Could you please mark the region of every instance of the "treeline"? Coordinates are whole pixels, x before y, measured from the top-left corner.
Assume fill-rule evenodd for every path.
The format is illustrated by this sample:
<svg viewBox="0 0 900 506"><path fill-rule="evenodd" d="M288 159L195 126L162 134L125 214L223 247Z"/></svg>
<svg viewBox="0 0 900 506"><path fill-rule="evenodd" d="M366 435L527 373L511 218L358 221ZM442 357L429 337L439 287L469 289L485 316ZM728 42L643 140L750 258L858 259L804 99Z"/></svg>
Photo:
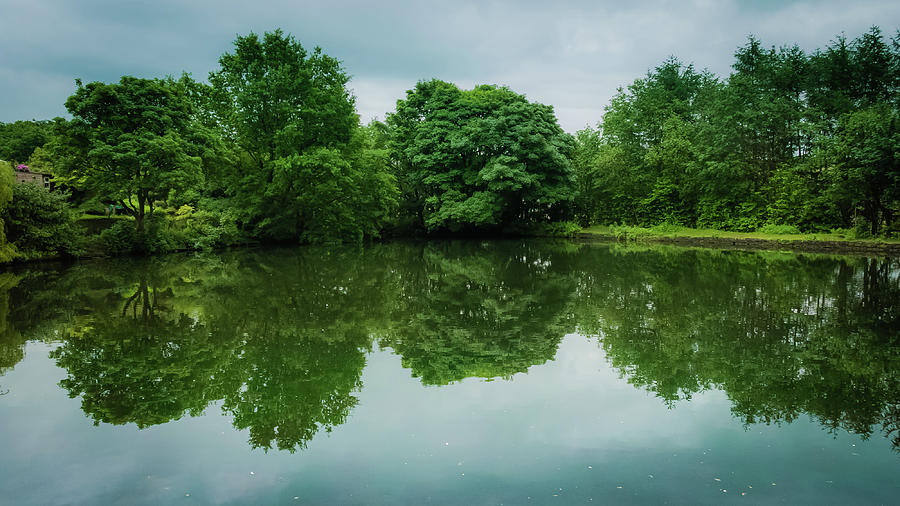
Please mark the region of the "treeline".
<svg viewBox="0 0 900 506"><path fill-rule="evenodd" d="M752 231L768 225L801 231L824 231L837 228L854 229L858 235L896 234L900 229L897 215L900 205L900 34L888 42L877 27L851 41L840 35L825 48L806 55L797 45L767 49L754 37L734 54L733 73L724 80L672 58L616 94L598 128L579 131L575 165L579 184L578 212L584 222L647 225L666 223L694 227Z"/></svg>
<svg viewBox="0 0 900 506"><path fill-rule="evenodd" d="M282 31L238 37L205 83L191 78L142 79L126 76L116 83L80 83L65 105L72 119L0 124L0 169L51 173L62 192L37 192L0 177L0 214L6 226L0 233L0 262L19 257L207 248L249 242L305 242L357 241L387 235L566 232L587 224L678 225L748 231L774 226L786 230L820 231L841 228L860 235L891 235L900 232L900 33L890 41L876 27L852 41L840 36L824 49L806 55L799 47L765 48L754 37L735 54L734 72L725 80L672 58L615 95L597 129L585 129L572 136L560 129L552 107L532 102L509 88L485 85L467 91L440 80L419 82L384 121L360 125L344 68L318 48L310 51ZM134 218L98 220L91 230L76 226L77 219L118 212Z"/></svg>

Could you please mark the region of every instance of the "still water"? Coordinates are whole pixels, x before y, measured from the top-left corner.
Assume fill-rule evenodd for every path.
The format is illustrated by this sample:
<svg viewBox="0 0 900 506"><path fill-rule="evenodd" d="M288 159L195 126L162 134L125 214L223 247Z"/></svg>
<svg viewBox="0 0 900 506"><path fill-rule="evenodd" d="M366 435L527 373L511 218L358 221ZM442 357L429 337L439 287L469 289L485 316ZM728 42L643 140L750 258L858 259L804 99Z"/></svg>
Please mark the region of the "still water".
<svg viewBox="0 0 900 506"><path fill-rule="evenodd" d="M358 249L290 248L116 260L0 273L0 504L730 504L896 504L900 502L900 269L897 260L530 241L393 243Z"/></svg>

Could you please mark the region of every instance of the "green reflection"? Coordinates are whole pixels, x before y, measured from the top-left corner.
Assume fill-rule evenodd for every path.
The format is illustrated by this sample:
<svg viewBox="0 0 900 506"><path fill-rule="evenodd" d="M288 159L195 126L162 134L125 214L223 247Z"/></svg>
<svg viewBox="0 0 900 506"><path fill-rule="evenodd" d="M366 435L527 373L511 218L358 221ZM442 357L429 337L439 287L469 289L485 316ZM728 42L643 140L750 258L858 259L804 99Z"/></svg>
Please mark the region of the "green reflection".
<svg viewBox="0 0 900 506"><path fill-rule="evenodd" d="M559 249L546 244L540 245L514 242L454 243L433 243L418 250L405 269L400 304L395 312L391 331L381 342L382 346L389 346L403 357L402 363L427 385L443 385L469 377L493 378L498 377L508 378L533 366L553 359L560 341L571 326L565 319L567 306L573 293L574 284L571 275L555 267Z"/></svg>
<svg viewBox="0 0 900 506"><path fill-rule="evenodd" d="M612 261L606 252L595 251L587 263L606 266L603 271L581 279L578 312L581 331L598 335L609 360L631 384L651 391L671 405L698 392L712 388L724 390L733 403L733 413L748 424L789 422L806 412L830 430L842 429L868 436L879 427L900 447L897 428L900 397L900 339L898 265L894 260L806 258L791 255L701 251L651 250L616 255Z"/></svg>
<svg viewBox="0 0 900 506"><path fill-rule="evenodd" d="M574 332L597 336L608 360L630 384L652 392L672 407L701 391L719 388L730 398L734 415L747 423L787 423L808 413L827 430L845 430L865 436L881 431L900 449L900 267L895 260L592 245L527 241L397 243L358 249L249 250L210 255L118 260L77 265L61 272L43 271L0 275L0 375L21 360L25 340L59 341L52 356L68 375L61 384L95 423L153 425L200 414L214 406L232 417L235 428L248 431L252 448L302 450L315 435L345 423L356 404L367 356L375 342L394 351L411 374L427 385L444 385L468 378L508 378L553 359L563 335Z"/></svg>
<svg viewBox="0 0 900 506"><path fill-rule="evenodd" d="M0 377L24 358L24 350L26 339L13 327L9 317L11 303L10 290L20 281L17 276L7 273L0 273ZM0 396L8 393L0 383Z"/></svg>
<svg viewBox="0 0 900 506"><path fill-rule="evenodd" d="M292 450L303 447L316 432L343 423L357 399L351 394L361 387L360 377L371 342L369 331L387 311L378 306L388 300L390 291L383 281L386 271L361 265L359 254L333 255L307 250L303 254L251 253L189 259L178 264L161 263L125 265L123 269L113 269L105 282L112 285L99 297L87 293L80 300L84 307L71 311L79 315L66 322L62 345L51 355L69 374L61 383L72 397L81 396L83 409L96 423L131 424L144 427L203 412L213 402L221 399L224 411L232 415L236 429L249 429L251 446Z"/></svg>

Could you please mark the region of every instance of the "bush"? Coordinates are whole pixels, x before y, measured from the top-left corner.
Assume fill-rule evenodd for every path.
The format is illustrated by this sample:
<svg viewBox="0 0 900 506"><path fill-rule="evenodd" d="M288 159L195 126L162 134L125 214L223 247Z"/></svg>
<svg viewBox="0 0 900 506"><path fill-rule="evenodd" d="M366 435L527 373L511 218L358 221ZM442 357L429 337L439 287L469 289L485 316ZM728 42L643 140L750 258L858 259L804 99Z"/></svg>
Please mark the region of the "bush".
<svg viewBox="0 0 900 506"><path fill-rule="evenodd" d="M138 244L134 222L130 221L119 221L101 232L99 236L99 244L104 253L116 255L129 254L138 250Z"/></svg>
<svg viewBox="0 0 900 506"><path fill-rule="evenodd" d="M180 249L199 249L206 250L218 247L231 245L240 242L241 238L236 219L236 213L231 209L227 208L214 212L207 210L198 210L189 205L182 205L174 214L169 224L169 232L171 237L180 244Z"/></svg>
<svg viewBox="0 0 900 506"><path fill-rule="evenodd" d="M659 233L663 234L668 233L674 233L679 232L685 230L689 230L685 227L680 225L669 223L663 223L650 227L650 230L655 233Z"/></svg>
<svg viewBox="0 0 900 506"><path fill-rule="evenodd" d="M22 257L29 258L51 255L77 256L83 253L84 245L84 235L81 228L76 225L76 218L68 203L69 194L64 192L51 192L40 186L29 184L16 184L13 188L13 200L5 210L3 218L6 224L8 241L14 245Z"/></svg>
<svg viewBox="0 0 900 506"><path fill-rule="evenodd" d="M535 235L538 235L556 237L573 237L578 233L582 231L582 227L578 223L571 221L564 221L560 222L555 222L539 225Z"/></svg>
<svg viewBox="0 0 900 506"><path fill-rule="evenodd" d="M759 228L757 232L766 234L781 235L796 234L800 234L801 232L799 228L795 226L791 225L780 225L768 224Z"/></svg>

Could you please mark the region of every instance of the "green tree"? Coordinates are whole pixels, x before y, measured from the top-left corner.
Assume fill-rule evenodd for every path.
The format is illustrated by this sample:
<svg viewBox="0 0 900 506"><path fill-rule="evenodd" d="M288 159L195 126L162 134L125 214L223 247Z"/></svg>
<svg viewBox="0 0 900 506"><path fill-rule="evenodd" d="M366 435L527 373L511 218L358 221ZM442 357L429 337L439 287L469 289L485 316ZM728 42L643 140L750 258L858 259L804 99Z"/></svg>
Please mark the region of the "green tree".
<svg viewBox="0 0 900 506"><path fill-rule="evenodd" d="M843 201L856 208L868 224L872 235L877 235L883 222L891 223L895 215L900 209L900 155L900 117L895 110L883 106L864 109L842 116L832 144L835 163L830 194L838 201Z"/></svg>
<svg viewBox="0 0 900 506"><path fill-rule="evenodd" d="M52 121L16 121L12 123L0 123L0 160L5 160L16 163L22 163L29 159L34 151L49 141L52 135Z"/></svg>
<svg viewBox="0 0 900 506"><path fill-rule="evenodd" d="M298 237L301 242L327 242L343 239L361 240L365 237L377 237L396 204L396 183L388 169L386 151L375 149L365 128L356 128L350 142L341 149L321 147L309 148L302 153L278 158L273 164L273 180L266 190L270 203L277 203L279 209L275 214L264 217L261 223L274 237Z"/></svg>
<svg viewBox="0 0 900 506"><path fill-rule="evenodd" d="M404 199L412 203L405 206L418 214L418 226L429 231L447 230L452 231L518 226L567 216L575 194L573 173L570 160L574 147L573 139L558 126L552 107L527 101L525 97L506 88L484 85L464 91L449 83L434 80L418 83L397 106L396 112L389 116L388 122L392 129L392 150Z"/></svg>
<svg viewBox="0 0 900 506"><path fill-rule="evenodd" d="M591 200L596 197L597 189L595 185L599 183L594 172L597 165L597 161L601 148L601 130L588 127L576 132L575 137L575 146L572 156L572 163L577 189L575 204L576 217L582 225L588 225L600 221L598 206Z"/></svg>
<svg viewBox="0 0 900 506"><path fill-rule="evenodd" d="M706 180L699 176L707 165L703 163L703 148L695 145L699 140L703 125L720 93L720 84L709 72L696 72L692 65L686 65L673 57L617 93L613 98L603 117L598 148L591 167L582 171L592 182L582 186L587 195L584 199L592 205L598 221L609 223L654 224L666 221L694 225L700 184Z"/></svg>
<svg viewBox="0 0 900 506"><path fill-rule="evenodd" d="M273 239L298 239L305 242L353 238L377 234L393 202L393 183L384 161L384 156L362 139L353 99L346 87L349 78L338 61L316 48L310 53L291 36L277 30L260 37L254 33L236 38L234 52L223 54L219 61L220 69L210 74L207 122L217 124L225 136L239 147L231 173L224 176L226 192L242 212L242 221L254 234Z"/></svg>
<svg viewBox="0 0 900 506"><path fill-rule="evenodd" d="M192 107L183 87L171 80L145 79L124 76L118 83L108 84L95 82L83 85L78 81L78 89L65 103L73 119L61 124L61 158L58 170L72 185L94 191L104 199L119 202L135 219L137 231L143 234L145 218L152 217L156 200L166 200L172 190L180 191L199 185L202 179L200 147L195 136L196 126L192 121Z"/></svg>

